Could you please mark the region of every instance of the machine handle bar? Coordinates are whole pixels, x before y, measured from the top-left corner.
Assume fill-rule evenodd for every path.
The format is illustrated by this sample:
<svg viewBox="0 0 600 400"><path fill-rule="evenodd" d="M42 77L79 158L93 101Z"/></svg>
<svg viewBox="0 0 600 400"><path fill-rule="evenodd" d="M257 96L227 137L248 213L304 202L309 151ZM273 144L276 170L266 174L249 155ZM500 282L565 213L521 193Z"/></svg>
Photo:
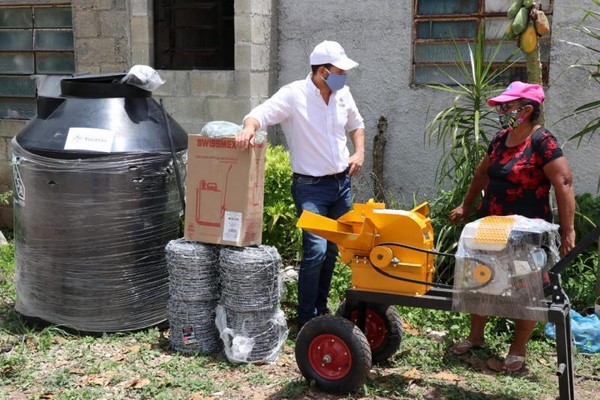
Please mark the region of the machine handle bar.
<svg viewBox="0 0 600 400"><path fill-rule="evenodd" d="M560 274L564 268L568 266L572 262L597 239L600 237L600 223L598 223L594 229L581 239L577 245L573 249L557 262L554 266L549 269L549 272Z"/></svg>

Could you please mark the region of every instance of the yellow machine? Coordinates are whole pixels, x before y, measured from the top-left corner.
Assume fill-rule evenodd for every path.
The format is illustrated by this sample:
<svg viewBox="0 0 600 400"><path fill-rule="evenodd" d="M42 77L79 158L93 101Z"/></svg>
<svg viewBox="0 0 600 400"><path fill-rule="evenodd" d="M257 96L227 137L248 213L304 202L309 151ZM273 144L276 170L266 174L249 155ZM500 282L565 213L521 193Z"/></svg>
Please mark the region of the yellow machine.
<svg viewBox="0 0 600 400"><path fill-rule="evenodd" d="M349 264L352 269L352 281L353 289L408 295L421 295L431 288L425 282L431 282L435 268L433 255L426 253L435 246L431 221L428 217L429 211L428 203L423 203L410 211L386 209L384 204L370 201L363 204L355 204L354 209L335 220L307 211L303 212L298 221L297 226L337 244L339 248L342 261ZM398 280L384 275L400 276L406 280ZM410 282L411 279L420 282Z"/></svg>
<svg viewBox="0 0 600 400"><path fill-rule="evenodd" d="M489 216L467 224L463 229L456 254L434 252L434 238L427 202L409 211L386 209L384 204L371 201L364 204L355 204L354 209L336 220L305 211L300 216L297 226L337 244L343 261L352 267L352 284L335 315L318 316L305 323L296 339L295 353L298 366L303 376L324 391L342 393L355 391L364 384L373 363L384 362L398 350L402 337L402 320L395 305L553 322L557 328L557 369L561 399L573 399L574 394L569 311L569 300L560 284L560 271L600 236L600 224L567 255L558 261L558 227L543 220L514 216ZM453 285L434 282L434 255L455 257Z"/></svg>

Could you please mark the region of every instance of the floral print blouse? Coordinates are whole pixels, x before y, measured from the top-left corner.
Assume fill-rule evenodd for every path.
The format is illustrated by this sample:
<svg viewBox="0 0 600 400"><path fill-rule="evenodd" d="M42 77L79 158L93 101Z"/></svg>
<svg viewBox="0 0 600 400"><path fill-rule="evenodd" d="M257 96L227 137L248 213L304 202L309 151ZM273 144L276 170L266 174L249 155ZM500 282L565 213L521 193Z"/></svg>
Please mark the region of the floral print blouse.
<svg viewBox="0 0 600 400"><path fill-rule="evenodd" d="M509 131L503 130L497 133L492 140L488 148L488 155L490 159L490 164L487 170L489 180L484 193L484 197L477 210L477 218L492 215L520 215L530 218L540 218L548 221L552 221L552 212L550 208L549 195L551 185L542 168L552 160L563 156L563 152L559 146L555 137L545 128L539 128L522 143L513 147L506 146L506 141Z"/></svg>

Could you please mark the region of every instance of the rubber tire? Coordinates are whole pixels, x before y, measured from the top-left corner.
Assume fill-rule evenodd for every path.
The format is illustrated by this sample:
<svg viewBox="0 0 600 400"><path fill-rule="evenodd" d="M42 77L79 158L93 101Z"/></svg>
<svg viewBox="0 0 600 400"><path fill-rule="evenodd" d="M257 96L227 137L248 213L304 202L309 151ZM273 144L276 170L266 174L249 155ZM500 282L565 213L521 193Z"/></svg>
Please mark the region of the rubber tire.
<svg viewBox="0 0 600 400"><path fill-rule="evenodd" d="M383 341L376 347L371 347L372 359L373 364L379 364L384 363L397 352L402 342L403 332L401 317L395 307L389 305L376 303L367 303L367 312L375 313L383 321L385 331ZM354 323L357 322L351 318L353 312L358 310L360 304L356 303L347 304L344 300L340 305L335 315L343 317ZM365 336L369 337L369 332L364 332Z"/></svg>
<svg viewBox="0 0 600 400"><path fill-rule="evenodd" d="M299 369L302 374L309 382L314 381L318 389L325 392L343 394L354 392L363 385L372 366L370 347L364 334L353 324L345 318L329 315L325 315L312 319L303 326L296 339L295 351L296 361ZM310 350L312 342L318 343L324 337L333 337L348 348L350 356L343 354L350 359L348 370L345 375L335 379L328 378L311 364Z"/></svg>

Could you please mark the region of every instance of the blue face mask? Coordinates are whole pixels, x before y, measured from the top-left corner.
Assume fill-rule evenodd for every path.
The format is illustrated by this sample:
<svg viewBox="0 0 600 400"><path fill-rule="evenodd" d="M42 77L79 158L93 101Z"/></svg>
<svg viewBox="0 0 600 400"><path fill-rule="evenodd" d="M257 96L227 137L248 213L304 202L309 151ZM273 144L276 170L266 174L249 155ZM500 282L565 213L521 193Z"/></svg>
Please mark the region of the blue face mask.
<svg viewBox="0 0 600 400"><path fill-rule="evenodd" d="M324 80L330 89L335 92L336 91L344 87L346 80L347 76L345 74L339 75L327 70L329 72L329 76L325 79Z"/></svg>

